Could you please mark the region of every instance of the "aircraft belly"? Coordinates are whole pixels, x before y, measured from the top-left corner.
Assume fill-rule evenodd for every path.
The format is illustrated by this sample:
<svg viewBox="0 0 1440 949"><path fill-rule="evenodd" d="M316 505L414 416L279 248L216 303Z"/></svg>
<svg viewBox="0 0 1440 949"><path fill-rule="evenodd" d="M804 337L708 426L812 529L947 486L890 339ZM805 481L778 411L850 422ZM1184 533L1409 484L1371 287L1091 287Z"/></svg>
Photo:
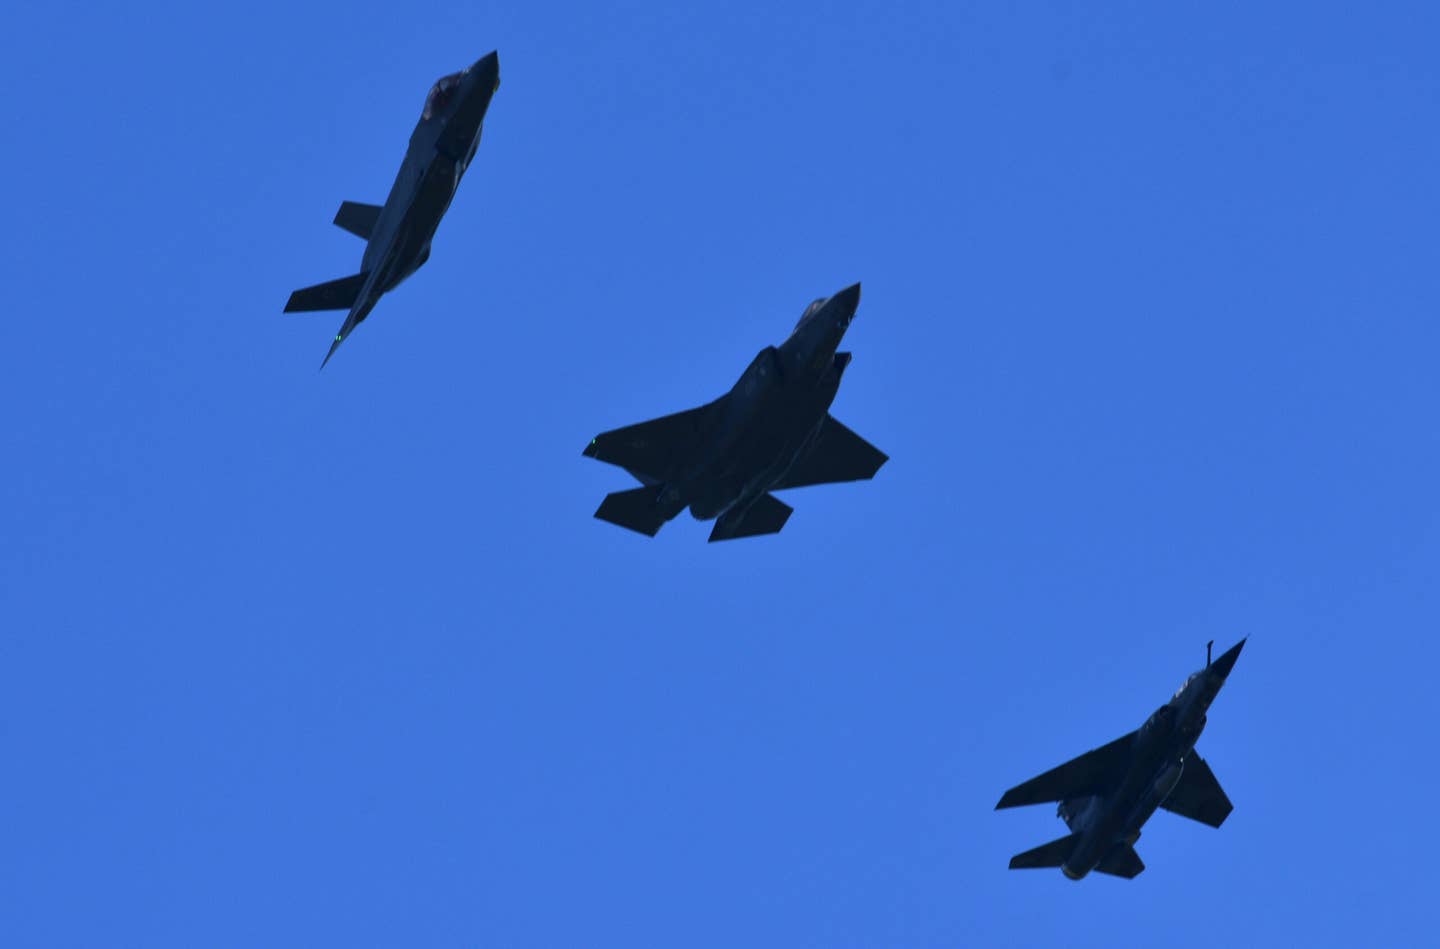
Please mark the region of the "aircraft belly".
<svg viewBox="0 0 1440 949"><path fill-rule="evenodd" d="M824 417L823 409L818 419L808 405L798 411L782 403L758 413L753 422L732 446L728 454L730 462L727 473L732 486L728 492L732 498L759 497L781 480L813 437Z"/></svg>
<svg viewBox="0 0 1440 949"><path fill-rule="evenodd" d="M696 519L705 520L716 517L734 505L741 495L741 486L732 477L723 477L718 480L708 479L697 481L689 492L691 498L690 509L692 514Z"/></svg>
<svg viewBox="0 0 1440 949"><path fill-rule="evenodd" d="M434 160L416 182L414 190L402 213L389 229L390 238L386 245L375 250L378 262L385 272L383 284L385 290L390 290L419 268L427 258L432 239L452 200L458 180L454 163L442 157ZM367 247L367 259L371 251Z"/></svg>
<svg viewBox="0 0 1440 949"><path fill-rule="evenodd" d="M693 491L692 513L699 519L709 519L760 497L779 481L794 462L793 440L776 440L767 438L759 441L747 439L732 448L717 464L713 464L696 480L697 490Z"/></svg>
<svg viewBox="0 0 1440 949"><path fill-rule="evenodd" d="M1138 831L1149 819L1173 790L1178 783L1183 771L1183 763L1173 762L1165 766L1142 793L1125 822L1126 826Z"/></svg>
<svg viewBox="0 0 1440 949"><path fill-rule="evenodd" d="M1083 835L1072 853L1061 866L1062 871L1070 880L1080 880L1093 870L1113 844L1111 836L1098 828Z"/></svg>
<svg viewBox="0 0 1440 949"><path fill-rule="evenodd" d="M453 198L455 178L446 179L447 172L453 172L453 166L446 168L447 162L437 161L431 168L430 173L421 182L413 203L408 209L401 223L401 232L404 236L404 250L407 256L418 256L424 248L428 247Z"/></svg>
<svg viewBox="0 0 1440 949"><path fill-rule="evenodd" d="M456 163L442 156L437 156L430 164L418 184L417 191L408 216L431 222L431 234L447 210L458 187L461 170Z"/></svg>

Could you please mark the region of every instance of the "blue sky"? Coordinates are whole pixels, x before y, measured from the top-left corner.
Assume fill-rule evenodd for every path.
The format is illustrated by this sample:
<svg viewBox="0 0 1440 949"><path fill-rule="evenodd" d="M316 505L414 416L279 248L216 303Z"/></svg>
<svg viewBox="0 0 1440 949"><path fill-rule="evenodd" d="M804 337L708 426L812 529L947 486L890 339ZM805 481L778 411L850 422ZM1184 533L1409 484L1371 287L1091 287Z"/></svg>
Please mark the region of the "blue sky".
<svg viewBox="0 0 1440 949"><path fill-rule="evenodd" d="M0 40L8 114L7 318L0 321L0 537L0 816L0 927L10 945L823 946L1421 944L1429 934L1439 828L1432 803L1437 540L1440 79L1433 4L1054 3L1030 4L428 4L20 4ZM835 414L893 458L873 483L792 491L795 513L781 536L707 546L708 527L681 517L650 541L590 517L627 476L579 454L595 432L703 403L726 390L758 349L783 337L807 302L859 279L865 289ZM1050 808L992 813L1004 788L1137 726L1205 656L1246 634L1252 638L1199 744L1237 808L1219 832L1161 813L1137 846L1150 869L1134 882L1006 871L1008 857L1063 832ZM282 315L290 290L357 270L361 244L329 223L340 200L383 201L430 83L496 48L503 74L480 151L423 268L316 373L340 314Z"/></svg>

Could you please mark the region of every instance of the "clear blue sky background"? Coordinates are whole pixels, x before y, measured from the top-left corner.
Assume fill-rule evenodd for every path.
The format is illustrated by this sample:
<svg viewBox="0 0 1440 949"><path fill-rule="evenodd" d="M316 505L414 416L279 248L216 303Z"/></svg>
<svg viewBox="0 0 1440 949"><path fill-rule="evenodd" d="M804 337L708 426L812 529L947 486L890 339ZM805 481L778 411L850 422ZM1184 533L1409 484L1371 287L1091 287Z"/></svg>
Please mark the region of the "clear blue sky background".
<svg viewBox="0 0 1440 949"><path fill-rule="evenodd" d="M1417 944L1432 940L1437 853L1435 730L1440 261L1440 13L1433 4L1122 3L384 4L30 4L8 8L0 51L6 115L0 466L0 931L7 945L847 946ZM595 432L699 404L725 391L758 348L783 338L806 303L858 279L865 289L836 415L893 457L874 482L790 493L796 512L781 536L713 546L687 516L648 541L590 517L625 474L580 456ZM1252 637L1200 744L1237 808L1222 831L1159 814L1137 847L1150 868L1135 882L1006 871L1009 855L1061 835L1052 808L991 812L1004 788L1137 726L1216 645ZM503 76L479 154L422 269L316 372L341 315L282 315L290 290L357 270L361 243L328 223L340 200L383 201L430 83L498 47Z"/></svg>

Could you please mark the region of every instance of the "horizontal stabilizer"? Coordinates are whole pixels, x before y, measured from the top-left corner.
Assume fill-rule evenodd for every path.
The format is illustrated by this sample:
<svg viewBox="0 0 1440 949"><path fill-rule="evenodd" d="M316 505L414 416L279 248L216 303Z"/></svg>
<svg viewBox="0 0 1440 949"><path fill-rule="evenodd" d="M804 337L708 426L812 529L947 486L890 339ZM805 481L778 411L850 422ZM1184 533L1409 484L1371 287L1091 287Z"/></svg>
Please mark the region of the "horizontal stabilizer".
<svg viewBox="0 0 1440 949"><path fill-rule="evenodd" d="M368 276L368 272L362 272L357 274L294 291L285 306L284 312L309 312L350 309L362 290Z"/></svg>
<svg viewBox="0 0 1440 949"><path fill-rule="evenodd" d="M709 537L710 542L776 533L782 529L794 509L767 493L762 496L753 504L735 517L728 511L718 519Z"/></svg>
<svg viewBox="0 0 1440 949"><path fill-rule="evenodd" d="M1233 806L1204 759L1197 753L1192 752L1185 760L1180 780L1160 806L1166 810L1181 816L1218 828L1233 810Z"/></svg>
<svg viewBox="0 0 1440 949"><path fill-rule="evenodd" d="M831 416L827 414L815 439L805 454L796 461L774 489L785 489L817 484L867 480L873 477L887 460L887 456Z"/></svg>
<svg viewBox="0 0 1440 949"><path fill-rule="evenodd" d="M1065 800L1104 792L1111 789L1123 775L1129 763L1134 731L1108 744L1090 751L1007 791L996 806L996 810L1012 807Z"/></svg>
<svg viewBox="0 0 1440 949"><path fill-rule="evenodd" d="M593 516L599 519L653 537L665 522L656 504L658 490L650 486L643 486L635 489L608 494Z"/></svg>
<svg viewBox="0 0 1440 949"><path fill-rule="evenodd" d="M1098 872L1131 880L1145 870L1145 866L1135 849L1129 843L1122 843L1105 856L1094 869Z"/></svg>
<svg viewBox="0 0 1440 949"><path fill-rule="evenodd" d="M1012 857L1009 864L1010 869L1052 868L1061 866L1069 857L1078 843L1081 835L1075 833L1057 839Z"/></svg>
<svg viewBox="0 0 1440 949"><path fill-rule="evenodd" d="M382 208L379 206L355 202L344 201L336 213L333 223L348 232L365 240L370 240Z"/></svg>

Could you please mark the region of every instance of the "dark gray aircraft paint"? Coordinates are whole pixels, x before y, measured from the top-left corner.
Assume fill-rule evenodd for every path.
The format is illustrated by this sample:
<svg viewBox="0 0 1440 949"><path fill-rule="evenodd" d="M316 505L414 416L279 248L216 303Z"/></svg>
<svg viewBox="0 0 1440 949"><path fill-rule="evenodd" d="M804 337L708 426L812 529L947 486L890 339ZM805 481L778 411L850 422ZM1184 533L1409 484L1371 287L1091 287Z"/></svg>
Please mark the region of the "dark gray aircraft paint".
<svg viewBox="0 0 1440 949"><path fill-rule="evenodd" d="M686 507L697 520L717 519L709 541L780 532L793 509L768 492L816 484L870 479L888 458L827 413L852 355L836 351L860 303L859 283L809 305L784 344L763 348L728 394L698 408L600 434L588 444L583 454L624 468L644 486L607 495L594 516L650 536Z"/></svg>
<svg viewBox="0 0 1440 949"><path fill-rule="evenodd" d="M293 292L284 312L350 310L322 363L322 369L344 339L369 315L381 296L394 288L427 261L434 235L480 142L484 118L499 82L498 53L492 52L466 69L439 79L431 88L396 179L383 207L346 201L335 215L334 224L368 241L359 273Z"/></svg>
<svg viewBox="0 0 1440 949"><path fill-rule="evenodd" d="M1139 729L1005 792L996 809L1059 801L1058 813L1073 833L1011 858L1010 869L1060 867L1068 879L1079 880L1092 870L1130 879L1146 868L1133 847L1142 827L1158 807L1218 829L1233 807L1207 764L1193 748L1206 723L1206 712L1227 679L1244 645L1244 639L1211 664L1207 647L1207 668L1191 675L1165 706L1158 709Z"/></svg>

